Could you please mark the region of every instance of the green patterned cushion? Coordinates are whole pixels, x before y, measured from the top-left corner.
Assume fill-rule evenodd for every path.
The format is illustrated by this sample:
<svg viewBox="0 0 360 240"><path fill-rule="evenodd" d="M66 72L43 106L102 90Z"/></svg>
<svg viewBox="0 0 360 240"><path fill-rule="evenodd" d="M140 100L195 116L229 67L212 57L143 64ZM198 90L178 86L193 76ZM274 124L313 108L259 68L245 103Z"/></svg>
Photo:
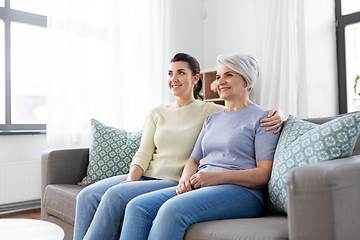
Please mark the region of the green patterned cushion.
<svg viewBox="0 0 360 240"><path fill-rule="evenodd" d="M269 205L270 211L277 213L287 213L288 205L287 188L286 181L288 172L293 168L298 166L351 156L360 131L359 120L360 122L360 113L355 113L341 117L320 125L304 121L296 118L290 115L284 128L280 136L275 153L271 178L268 185L269 195Z"/></svg>
<svg viewBox="0 0 360 240"><path fill-rule="evenodd" d="M92 138L89 153L89 163L87 171L87 176L78 184L82 186L86 186L106 178L113 176L125 174L129 173L129 167L133 157L137 151L140 145L141 135L141 131L133 132L129 132L112 127L110 127L94 119L91 119L91 130Z"/></svg>

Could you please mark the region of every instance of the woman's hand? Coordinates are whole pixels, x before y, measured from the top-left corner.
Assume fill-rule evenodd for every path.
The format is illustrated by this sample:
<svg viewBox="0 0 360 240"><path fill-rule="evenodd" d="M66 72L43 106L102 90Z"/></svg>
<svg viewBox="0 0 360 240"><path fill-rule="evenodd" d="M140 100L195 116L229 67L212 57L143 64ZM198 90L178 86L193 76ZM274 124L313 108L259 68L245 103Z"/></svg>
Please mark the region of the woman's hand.
<svg viewBox="0 0 360 240"><path fill-rule="evenodd" d="M199 161L192 159L188 159L188 160L183 170L183 172L176 190L176 192L178 195L192 190L192 188L190 180L192 175L197 172L197 169L199 165Z"/></svg>
<svg viewBox="0 0 360 240"><path fill-rule="evenodd" d="M140 178L138 179L132 177L135 177L131 175L133 174L129 174L126 180L120 183L121 184L132 182L138 181Z"/></svg>
<svg viewBox="0 0 360 240"><path fill-rule="evenodd" d="M196 189L204 187L218 185L222 184L221 179L221 172L198 172L191 176L190 181L191 185Z"/></svg>
<svg viewBox="0 0 360 240"><path fill-rule="evenodd" d="M130 167L130 171L128 176L126 180L120 183L121 184L137 181L140 179L144 172L140 166L135 164Z"/></svg>
<svg viewBox="0 0 360 240"><path fill-rule="evenodd" d="M177 195L187 192L192 191L192 187L189 179L183 178L182 177L179 181L179 184L177 185L176 192Z"/></svg>
<svg viewBox="0 0 360 240"><path fill-rule="evenodd" d="M132 180L128 179L120 183L121 184L127 183L137 181L139 180Z"/></svg>
<svg viewBox="0 0 360 240"><path fill-rule="evenodd" d="M283 113L280 111L274 108L270 110L268 114L268 118L266 118L259 121L263 124L260 125L263 127L271 126L267 128L266 127L266 131L270 131L276 129L274 132L274 134L278 133L281 130L283 121Z"/></svg>

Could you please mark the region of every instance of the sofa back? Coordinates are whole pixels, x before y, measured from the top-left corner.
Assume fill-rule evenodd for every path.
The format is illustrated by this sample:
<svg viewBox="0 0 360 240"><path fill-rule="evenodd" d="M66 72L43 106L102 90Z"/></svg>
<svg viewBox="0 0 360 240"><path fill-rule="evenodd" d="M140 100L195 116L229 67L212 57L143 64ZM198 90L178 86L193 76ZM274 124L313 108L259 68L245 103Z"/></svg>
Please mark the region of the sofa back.
<svg viewBox="0 0 360 240"><path fill-rule="evenodd" d="M359 112L351 112L353 113L348 113L342 114L335 116L331 117L327 117L311 118L303 119L303 120L311 122L317 124L322 124L332 120L349 114L357 113ZM353 155L360 155L360 137L358 137L357 141L354 148L352 156Z"/></svg>

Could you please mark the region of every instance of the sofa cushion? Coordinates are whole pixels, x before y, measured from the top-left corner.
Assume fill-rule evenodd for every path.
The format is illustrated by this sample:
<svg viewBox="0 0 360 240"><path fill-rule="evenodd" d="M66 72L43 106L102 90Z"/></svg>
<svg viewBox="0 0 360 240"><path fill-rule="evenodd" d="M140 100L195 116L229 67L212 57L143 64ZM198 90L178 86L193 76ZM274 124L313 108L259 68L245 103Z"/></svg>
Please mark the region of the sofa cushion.
<svg viewBox="0 0 360 240"><path fill-rule="evenodd" d="M358 113L359 111L355 112L352 112L338 115L329 117L323 117L311 118L303 119L303 120L314 123L319 124L323 124L327 122L338 118L341 117L351 114ZM360 155L360 138L358 138L354 148L353 151L352 155Z"/></svg>
<svg viewBox="0 0 360 240"><path fill-rule="evenodd" d="M288 239L289 234L288 231L288 222L286 216L267 216L259 218L241 219L236 219L215 221L199 223L191 226L186 232L184 240L223 240L227 239L236 240L256 240L261 239L276 240L280 240Z"/></svg>
<svg viewBox="0 0 360 240"><path fill-rule="evenodd" d="M140 145L141 135L141 131L131 132L108 126L94 119L91 119L91 130L92 138L90 146L89 161L89 165L87 170L87 174L79 184L82 186L86 186L106 178L118 175L127 174L133 157L137 151Z"/></svg>
<svg viewBox="0 0 360 240"><path fill-rule="evenodd" d="M48 185L45 190L42 204L47 213L56 217L74 226L75 218L76 198L77 194L85 187L79 185L71 184L55 184L51 185Z"/></svg>
<svg viewBox="0 0 360 240"><path fill-rule="evenodd" d="M269 205L270 210L274 212L282 212L287 213L288 208L286 179L288 173L292 168L303 165L313 163L351 156L353 151L354 146L358 138L360 129L360 113L355 113L341 117L320 125L298 119L290 115L280 136L274 158L273 168L271 178L269 182L269 196L270 200Z"/></svg>

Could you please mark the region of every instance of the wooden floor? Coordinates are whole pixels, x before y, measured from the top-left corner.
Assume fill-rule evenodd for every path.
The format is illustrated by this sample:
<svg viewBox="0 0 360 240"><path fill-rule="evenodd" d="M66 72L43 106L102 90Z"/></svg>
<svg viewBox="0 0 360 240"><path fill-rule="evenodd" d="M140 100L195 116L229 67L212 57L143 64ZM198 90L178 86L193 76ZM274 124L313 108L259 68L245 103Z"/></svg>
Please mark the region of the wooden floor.
<svg viewBox="0 0 360 240"><path fill-rule="evenodd" d="M36 208L38 209L33 209L20 212L11 213L2 215L0 215L0 219L7 218L19 218L32 219L36 219L41 220L41 213L40 208Z"/></svg>

